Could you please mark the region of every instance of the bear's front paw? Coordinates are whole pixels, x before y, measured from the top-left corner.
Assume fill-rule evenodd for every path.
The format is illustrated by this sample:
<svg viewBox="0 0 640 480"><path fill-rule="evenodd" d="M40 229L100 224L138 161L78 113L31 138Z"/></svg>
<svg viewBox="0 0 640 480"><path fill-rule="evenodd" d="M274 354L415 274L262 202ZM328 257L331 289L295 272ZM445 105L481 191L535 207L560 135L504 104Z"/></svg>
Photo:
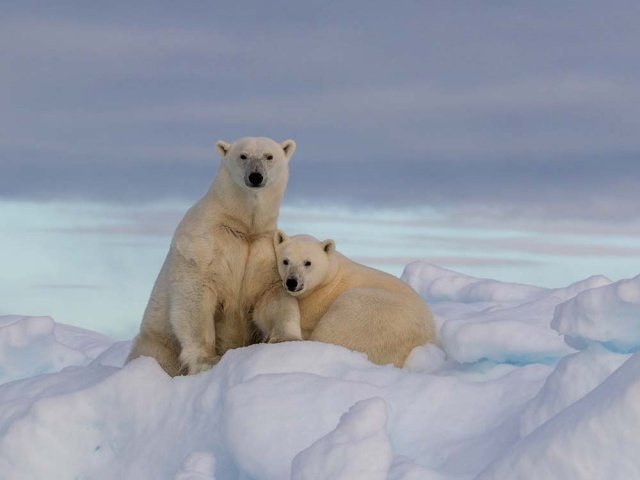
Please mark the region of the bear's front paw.
<svg viewBox="0 0 640 480"><path fill-rule="evenodd" d="M269 336L268 343L277 343L291 341L299 341L303 340L299 321L289 321L287 322L283 321L278 323L272 328Z"/></svg>
<svg viewBox="0 0 640 480"><path fill-rule="evenodd" d="M285 335L272 334L269 338L268 343L278 343L290 341L299 341L303 340L301 336L299 335L289 335L283 334Z"/></svg>
<svg viewBox="0 0 640 480"><path fill-rule="evenodd" d="M209 355L200 351L196 351L184 348L180 355L180 359L184 369L188 375L196 374L208 370L219 362L221 356L217 355Z"/></svg>
<svg viewBox="0 0 640 480"><path fill-rule="evenodd" d="M208 358L195 362L193 362L189 365L187 365L187 371L188 375L192 375L197 374L210 369L217 364L220 360L220 356L217 356Z"/></svg>

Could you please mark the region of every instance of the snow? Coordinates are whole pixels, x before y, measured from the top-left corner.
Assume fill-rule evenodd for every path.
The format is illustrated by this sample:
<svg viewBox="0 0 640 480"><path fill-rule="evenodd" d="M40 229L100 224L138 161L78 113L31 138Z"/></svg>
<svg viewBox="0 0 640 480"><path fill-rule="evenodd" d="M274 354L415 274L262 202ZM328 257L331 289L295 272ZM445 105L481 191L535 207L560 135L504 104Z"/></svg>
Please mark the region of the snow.
<svg viewBox="0 0 640 480"><path fill-rule="evenodd" d="M595 389L572 406L563 410L522 440L511 452L499 459L481 474L477 479L531 478L626 479L639 478L640 468L640 437L638 433L640 429L640 354L635 354Z"/></svg>
<svg viewBox="0 0 640 480"><path fill-rule="evenodd" d="M603 276L595 276L562 289L549 289L475 278L421 262L415 262L407 266L402 278L413 286L427 301L435 314L439 329L439 341L453 360L464 363L477 362L483 360L495 362L524 363L533 361L542 362L555 362L560 358L574 351L549 324L556 306L581 292L612 283Z"/></svg>
<svg viewBox="0 0 640 480"><path fill-rule="evenodd" d="M640 352L640 314L640 277L615 283L599 275L558 290L474 278L422 262L408 265L403 276L428 302L436 315L440 336L438 344L415 348L403 369L374 365L362 354L336 346L310 342L254 345L228 352L214 369L191 377L168 378L153 359L140 358L122 368L130 343L112 341L100 334L57 323L48 317L0 316L0 478L180 479L327 479L456 480L520 478L567 479L640 478Z"/></svg>
<svg viewBox="0 0 640 480"><path fill-rule="evenodd" d="M548 378L540 391L523 411L521 418L521 435L527 435L568 406L583 397L601 383L626 361L629 355L610 352L597 345L587 350L563 358Z"/></svg>
<svg viewBox="0 0 640 480"><path fill-rule="evenodd" d="M212 454L205 452L194 452L188 456L183 465L183 469L173 478L176 480L215 480L214 472L215 468L215 459Z"/></svg>
<svg viewBox="0 0 640 480"><path fill-rule="evenodd" d="M294 457L292 464L291 480L312 480L322 478L340 480L385 480L393 459L393 453L389 438L386 432L387 412L387 403L383 400L375 397L357 402L341 417L337 427L331 432L317 441Z"/></svg>
<svg viewBox="0 0 640 480"><path fill-rule="evenodd" d="M68 365L84 365L106 350L113 342L103 335L74 327L58 325L49 317L26 317L13 315L0 317L0 383L47 372L59 370Z"/></svg>
<svg viewBox="0 0 640 480"><path fill-rule="evenodd" d="M640 345L640 275L630 280L624 280L600 287L581 292L573 298L558 306L551 326L559 332L564 334L569 344L577 348L583 348L590 343L597 342L603 344L609 349L625 352L636 351Z"/></svg>

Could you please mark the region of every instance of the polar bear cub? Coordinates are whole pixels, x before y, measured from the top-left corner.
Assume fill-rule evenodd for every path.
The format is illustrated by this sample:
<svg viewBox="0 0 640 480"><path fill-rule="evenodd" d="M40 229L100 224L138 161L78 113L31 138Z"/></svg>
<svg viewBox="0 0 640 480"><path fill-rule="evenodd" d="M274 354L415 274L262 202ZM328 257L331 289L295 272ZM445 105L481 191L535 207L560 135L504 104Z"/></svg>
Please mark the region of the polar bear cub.
<svg viewBox="0 0 640 480"><path fill-rule="evenodd" d="M435 340L435 329L431 313L426 304L414 290L396 277L351 261L335 250L334 240L319 241L314 237L303 235L289 237L281 230L274 235L274 243L280 278L289 294L298 299L302 334L304 339L336 344L357 351L366 353L371 361L378 364L392 363L401 367L413 348Z"/></svg>
<svg viewBox="0 0 640 480"><path fill-rule="evenodd" d="M207 193L190 209L177 227L168 253L154 286L128 361L141 356L153 356L168 374L175 375L182 373L194 374L207 369L216 363L226 350L256 342L253 317L269 323L291 319L288 327L270 333L275 341L300 339L297 303L282 287L276 267L273 241L280 204L288 180L288 164L296 145L292 139L279 143L264 137L244 137L231 144L221 141L217 142L217 150L222 158L217 175Z"/></svg>

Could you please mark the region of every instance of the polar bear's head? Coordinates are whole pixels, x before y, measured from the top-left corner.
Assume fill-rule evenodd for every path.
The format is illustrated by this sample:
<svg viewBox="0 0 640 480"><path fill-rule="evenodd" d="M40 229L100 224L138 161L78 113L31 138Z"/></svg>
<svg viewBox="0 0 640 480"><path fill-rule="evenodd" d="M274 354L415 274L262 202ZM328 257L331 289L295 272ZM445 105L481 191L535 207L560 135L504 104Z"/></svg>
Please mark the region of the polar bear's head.
<svg viewBox="0 0 640 480"><path fill-rule="evenodd" d="M262 137L244 137L230 144L219 140L216 145L218 153L222 156L222 160L234 181L243 188L254 189L259 189L273 185L281 185L283 179L285 183L288 176L288 162L295 150L297 144L292 140L287 140L279 144L270 138Z"/></svg>
<svg viewBox="0 0 640 480"><path fill-rule="evenodd" d="M289 238L283 231L277 231L274 237L274 243L277 260L278 271L286 290L293 296L304 296L323 284L330 278L335 266L335 242L331 240L320 241L309 235L297 235Z"/></svg>

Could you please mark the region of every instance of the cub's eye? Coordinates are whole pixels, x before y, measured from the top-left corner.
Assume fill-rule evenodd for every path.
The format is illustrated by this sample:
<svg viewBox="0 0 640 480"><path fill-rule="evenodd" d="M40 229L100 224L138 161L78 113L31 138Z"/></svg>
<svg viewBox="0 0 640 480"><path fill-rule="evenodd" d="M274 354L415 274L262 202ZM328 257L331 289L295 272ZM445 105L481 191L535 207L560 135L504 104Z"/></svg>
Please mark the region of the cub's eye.
<svg viewBox="0 0 640 480"><path fill-rule="evenodd" d="M288 259L284 259L282 263L284 264L282 265L286 265L285 266L289 264L289 263Z"/></svg>
<svg viewBox="0 0 640 480"><path fill-rule="evenodd" d="M273 160L273 155L267 155L266 159L267 157L267 160L271 161L269 160Z"/></svg>
<svg viewBox="0 0 640 480"><path fill-rule="evenodd" d="M241 159L245 160L247 159L247 155L245 154L241 154L240 157Z"/></svg>
<svg viewBox="0 0 640 480"><path fill-rule="evenodd" d="M307 260L307 261L304 262L304 266L307 267L311 266L311 262Z"/></svg>

